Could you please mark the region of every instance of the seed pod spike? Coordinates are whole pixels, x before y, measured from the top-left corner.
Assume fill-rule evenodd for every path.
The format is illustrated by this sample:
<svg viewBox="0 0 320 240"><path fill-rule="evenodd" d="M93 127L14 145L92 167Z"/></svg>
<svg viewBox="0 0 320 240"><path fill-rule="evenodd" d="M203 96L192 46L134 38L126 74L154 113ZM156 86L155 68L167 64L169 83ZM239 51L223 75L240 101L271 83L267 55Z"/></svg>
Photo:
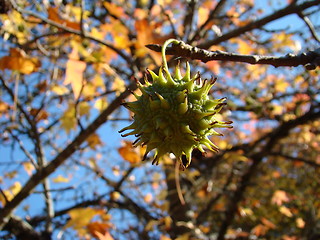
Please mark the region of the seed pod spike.
<svg viewBox="0 0 320 240"><path fill-rule="evenodd" d="M150 74L152 79L154 82L158 80L159 77L156 73L149 69L147 69L148 73Z"/></svg>
<svg viewBox="0 0 320 240"><path fill-rule="evenodd" d="M182 78L181 72L180 69L180 62L179 60L175 68L175 78L179 80L183 79Z"/></svg>
<svg viewBox="0 0 320 240"><path fill-rule="evenodd" d="M185 75L181 80L186 82L190 81L190 74L191 76L190 71L190 65L188 61L186 63L186 70Z"/></svg>

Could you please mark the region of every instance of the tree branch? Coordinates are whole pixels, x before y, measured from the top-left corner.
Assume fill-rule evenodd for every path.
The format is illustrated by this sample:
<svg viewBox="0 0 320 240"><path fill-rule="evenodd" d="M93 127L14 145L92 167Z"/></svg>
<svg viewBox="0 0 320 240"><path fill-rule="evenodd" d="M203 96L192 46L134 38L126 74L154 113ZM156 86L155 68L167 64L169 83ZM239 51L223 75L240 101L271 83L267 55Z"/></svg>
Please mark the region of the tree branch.
<svg viewBox="0 0 320 240"><path fill-rule="evenodd" d="M44 167L35 173L26 183L18 194L8 203L0 211L0 230L10 220L10 216L12 212L24 199L28 197L34 188L52 173L68 159L73 153L77 151L78 147L93 133L103 124L107 121L108 117L113 111L119 107L123 100L131 94L131 91L128 89L123 92L102 112L87 128L80 132L78 136L62 151L48 164ZM136 89L136 84L132 83L129 88L132 90Z"/></svg>
<svg viewBox="0 0 320 240"><path fill-rule="evenodd" d="M32 226L28 223L20 218L16 216L11 216L11 218L10 220L4 229L10 232L15 235L16 238L22 240L31 240L29 239L36 240L41 240L50 239L43 236L38 232L34 230Z"/></svg>
<svg viewBox="0 0 320 240"><path fill-rule="evenodd" d="M176 44L166 50L166 54L170 55L174 55L187 58L200 60L203 62L213 61L215 60L233 62L239 62L253 64L260 64L271 65L275 67L295 67L300 65L304 65L309 70L315 69L316 67L320 66L320 48L313 51L308 52L295 55L293 54L288 54L284 56L280 57L269 56L255 55L248 55L238 54L221 51L210 51L196 47L193 47L181 41L179 44ZM150 49L159 52L161 51L161 46L156 44L150 44L145 46Z"/></svg>
<svg viewBox="0 0 320 240"><path fill-rule="evenodd" d="M98 43L103 45L111 49L129 63L133 63L131 57L126 54L122 51L115 47L111 44L106 41L99 39L85 33L80 30L75 29L56 22L41 15L31 11L22 8L18 6L15 0L10 0L11 4L12 4L13 8L21 14L26 14L34 17L37 18L50 25L56 27L65 31L72 34L78 35L82 37Z"/></svg>
<svg viewBox="0 0 320 240"><path fill-rule="evenodd" d="M314 120L320 118L320 112L309 111L305 114L293 120L288 121L283 123L277 128L268 134L268 140L265 145L260 152L256 153L249 154L248 158L250 158L254 161L248 170L242 177L240 183L232 196L229 200L227 209L225 213L225 218L220 228L217 240L223 240L228 228L232 222L237 211L239 202L242 200L246 189L256 172L258 167L262 161L266 156L270 155L273 148L278 141L283 138L289 135L290 130L298 126Z"/></svg>
<svg viewBox="0 0 320 240"><path fill-rule="evenodd" d="M231 31L230 32L216 38L212 40L207 41L204 43L199 45L198 47L201 48L207 49L213 45L216 45L220 43L243 34L254 29L260 28L261 27L273 21L291 14L298 13L304 10L313 6L320 5L320 4L319 0L314 0L310 1L306 1L303 3L299 5L293 4L288 5L288 6L273 13L259 20L251 22L244 26Z"/></svg>

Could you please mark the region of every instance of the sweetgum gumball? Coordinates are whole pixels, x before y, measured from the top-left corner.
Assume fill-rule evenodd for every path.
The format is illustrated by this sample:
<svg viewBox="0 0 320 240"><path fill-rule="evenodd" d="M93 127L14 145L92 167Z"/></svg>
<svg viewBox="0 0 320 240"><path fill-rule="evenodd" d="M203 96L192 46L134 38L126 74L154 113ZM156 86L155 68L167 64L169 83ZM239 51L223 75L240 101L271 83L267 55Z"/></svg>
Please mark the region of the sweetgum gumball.
<svg viewBox="0 0 320 240"><path fill-rule="evenodd" d="M193 149L197 149L204 153L203 146L213 151L217 151L218 147L208 138L211 135L221 135L214 129L224 127L231 128L231 121L224 122L216 120L215 116L225 104L225 98L219 99L211 99L208 94L217 79L206 80L202 80L200 74L191 77L189 64L187 61L185 75L181 75L179 63L176 67L174 76L170 75L165 56L165 50L168 44L180 42L174 39L169 39L163 46L162 51L163 65L160 69L158 75L151 70L147 70L153 79L151 84L145 76L145 85L138 82L138 87L142 93L141 97L135 94L136 101L122 104L128 109L134 113L132 124L118 131L123 132L130 129L131 131L121 136L135 135L137 138L133 146L143 145L147 146L145 157L151 150L155 149L155 153L153 163L157 164L163 155L169 153L173 153L180 162L183 168L188 167L191 161L191 156Z"/></svg>

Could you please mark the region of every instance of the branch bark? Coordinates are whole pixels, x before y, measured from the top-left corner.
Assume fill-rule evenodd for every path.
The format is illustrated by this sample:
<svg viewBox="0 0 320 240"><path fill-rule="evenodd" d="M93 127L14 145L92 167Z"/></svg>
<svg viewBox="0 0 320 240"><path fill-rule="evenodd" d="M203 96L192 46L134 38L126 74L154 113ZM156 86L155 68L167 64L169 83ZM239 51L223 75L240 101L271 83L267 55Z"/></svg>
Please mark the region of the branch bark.
<svg viewBox="0 0 320 240"><path fill-rule="evenodd" d="M280 57L269 56L255 55L247 55L232 53L221 51L210 51L196 47L193 47L181 41L179 44L174 45L166 50L166 54L189 58L192 59L200 60L205 63L209 61L220 60L218 61L239 62L253 64L260 64L271 65L275 67L295 67L301 65L303 65L309 70L315 69L316 67L320 66L320 48L313 51L308 52L295 55L296 54L288 54L284 56ZM159 52L161 51L161 46L156 44L145 45L150 49Z"/></svg>

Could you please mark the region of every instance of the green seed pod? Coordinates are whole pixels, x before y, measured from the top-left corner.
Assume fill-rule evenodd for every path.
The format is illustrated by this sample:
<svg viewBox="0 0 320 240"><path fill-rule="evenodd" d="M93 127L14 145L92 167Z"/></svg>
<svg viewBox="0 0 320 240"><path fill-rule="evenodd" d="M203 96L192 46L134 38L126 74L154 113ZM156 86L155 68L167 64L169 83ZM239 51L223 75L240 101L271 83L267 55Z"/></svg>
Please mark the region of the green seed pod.
<svg viewBox="0 0 320 240"><path fill-rule="evenodd" d="M135 146L142 145L147 145L146 156L151 150L155 149L155 155L153 163L158 164L161 157L167 153L173 153L184 168L188 167L191 161L191 155L194 148L198 149L204 153L203 145L213 151L218 151L218 147L209 140L208 136L213 135L223 135L216 132L213 128L219 128L224 127L231 128L231 122L222 122L217 120L215 116L225 104L225 98L212 100L208 95L209 91L217 79L206 80L202 80L199 73L192 78L191 77L189 64L187 63L185 76L181 76L179 63L176 67L174 77L170 75L165 56L165 50L168 44L173 43L177 44L180 42L174 39L169 39L163 46L162 51L163 65L160 69L158 75L151 70L147 70L151 76L153 81L150 84L145 77L145 86L138 82L138 88L143 92L141 96L135 95L136 101L122 104L127 108L134 113L134 122L128 126L119 131L120 133L130 129L132 131L121 136L135 135L137 139L134 144ZM183 163L182 158L186 159L188 163Z"/></svg>

